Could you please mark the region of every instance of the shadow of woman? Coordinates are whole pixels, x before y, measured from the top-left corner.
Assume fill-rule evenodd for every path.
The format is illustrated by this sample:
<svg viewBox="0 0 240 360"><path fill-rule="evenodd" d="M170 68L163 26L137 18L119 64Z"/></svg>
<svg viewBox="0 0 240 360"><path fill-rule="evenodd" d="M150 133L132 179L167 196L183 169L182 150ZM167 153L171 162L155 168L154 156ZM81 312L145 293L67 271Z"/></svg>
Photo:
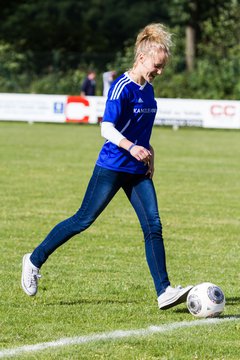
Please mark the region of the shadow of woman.
<svg viewBox="0 0 240 360"><path fill-rule="evenodd" d="M226 305L230 306L240 304L240 297L227 297L226 300Z"/></svg>

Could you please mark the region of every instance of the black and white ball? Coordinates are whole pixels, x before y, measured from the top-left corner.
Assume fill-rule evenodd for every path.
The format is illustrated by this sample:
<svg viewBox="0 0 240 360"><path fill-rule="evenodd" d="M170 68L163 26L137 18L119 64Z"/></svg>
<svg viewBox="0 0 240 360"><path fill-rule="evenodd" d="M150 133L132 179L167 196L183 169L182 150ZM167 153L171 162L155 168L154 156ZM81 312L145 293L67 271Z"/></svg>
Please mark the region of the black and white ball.
<svg viewBox="0 0 240 360"><path fill-rule="evenodd" d="M197 317L203 318L214 317L218 316L224 311L225 303L225 297L223 292L220 287L212 283L208 282L204 282L193 287L189 293L187 299L187 305L189 312L193 315Z"/></svg>

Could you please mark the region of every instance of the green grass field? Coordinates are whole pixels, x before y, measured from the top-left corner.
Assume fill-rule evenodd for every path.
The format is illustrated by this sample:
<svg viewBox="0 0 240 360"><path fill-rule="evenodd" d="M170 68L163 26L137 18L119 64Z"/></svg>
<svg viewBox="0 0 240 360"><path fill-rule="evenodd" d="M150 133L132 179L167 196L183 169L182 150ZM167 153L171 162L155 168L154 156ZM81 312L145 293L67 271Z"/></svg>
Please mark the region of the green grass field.
<svg viewBox="0 0 240 360"><path fill-rule="evenodd" d="M0 123L0 191L1 195L0 238L1 249L0 272L0 357L3 350L67 338L100 334L117 330L133 330L185 322L201 321L190 315L184 304L166 311L160 311L157 306L155 291L145 259L143 238L138 221L123 192L119 193L106 210L87 231L75 237L56 251L42 268L39 292L35 299L23 294L20 283L22 255L32 250L56 223L73 214L79 207L103 140L98 126L10 123ZM190 327L180 327L166 332L101 341L93 341L83 344L51 348L36 352L23 353L15 357L19 359L86 359L137 360L240 359L240 273L239 264L240 244L239 240L240 218L240 131L234 131L182 128L176 132L169 128L154 127L152 141L156 155L155 183L163 226L169 276L173 286L180 284L184 285L210 281L219 285L225 291L226 307L222 319L230 317L233 321L229 321Z"/></svg>

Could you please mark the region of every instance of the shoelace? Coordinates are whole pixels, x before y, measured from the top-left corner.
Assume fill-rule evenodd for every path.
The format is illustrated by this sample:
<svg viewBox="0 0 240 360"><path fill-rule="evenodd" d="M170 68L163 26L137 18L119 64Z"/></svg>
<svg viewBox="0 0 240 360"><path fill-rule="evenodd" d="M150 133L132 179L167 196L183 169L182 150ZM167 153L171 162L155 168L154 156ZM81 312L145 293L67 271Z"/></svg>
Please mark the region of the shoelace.
<svg viewBox="0 0 240 360"><path fill-rule="evenodd" d="M35 271L33 270L30 277L30 286L34 285L35 286L37 285L35 284L39 281L37 280L40 279L42 277L41 274L40 275L38 271Z"/></svg>

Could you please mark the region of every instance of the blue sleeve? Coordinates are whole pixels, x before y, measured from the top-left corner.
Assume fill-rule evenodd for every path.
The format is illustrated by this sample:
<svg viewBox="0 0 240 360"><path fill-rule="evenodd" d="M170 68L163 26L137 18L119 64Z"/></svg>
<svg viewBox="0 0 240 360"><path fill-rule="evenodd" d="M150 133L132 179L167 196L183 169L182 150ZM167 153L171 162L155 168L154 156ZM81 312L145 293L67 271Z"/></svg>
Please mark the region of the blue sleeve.
<svg viewBox="0 0 240 360"><path fill-rule="evenodd" d="M128 95L126 90L122 91L119 97L116 99L111 100L111 95L113 90L112 86L109 91L104 113L102 121L105 121L110 122L116 124L121 117L123 113L124 109L126 109L127 103L127 99Z"/></svg>

